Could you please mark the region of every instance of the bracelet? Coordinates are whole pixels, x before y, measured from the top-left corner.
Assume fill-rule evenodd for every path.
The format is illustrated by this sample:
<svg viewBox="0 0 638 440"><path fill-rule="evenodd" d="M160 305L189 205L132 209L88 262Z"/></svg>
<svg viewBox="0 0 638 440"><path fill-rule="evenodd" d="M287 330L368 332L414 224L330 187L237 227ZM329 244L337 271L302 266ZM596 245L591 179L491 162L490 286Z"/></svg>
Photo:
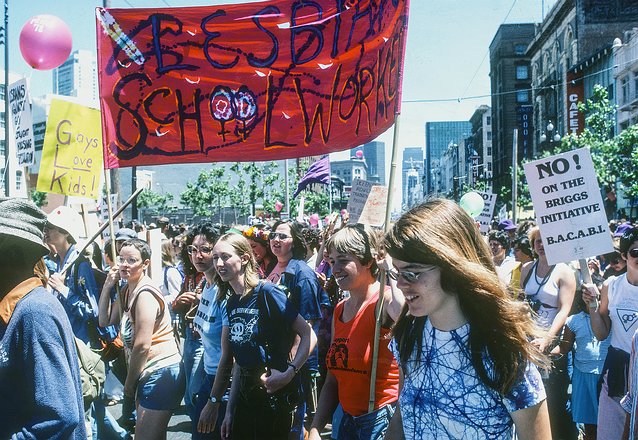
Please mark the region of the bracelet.
<svg viewBox="0 0 638 440"><path fill-rule="evenodd" d="M295 375L299 373L299 368L296 367L292 362L288 362L288 365L293 368L294 373Z"/></svg>

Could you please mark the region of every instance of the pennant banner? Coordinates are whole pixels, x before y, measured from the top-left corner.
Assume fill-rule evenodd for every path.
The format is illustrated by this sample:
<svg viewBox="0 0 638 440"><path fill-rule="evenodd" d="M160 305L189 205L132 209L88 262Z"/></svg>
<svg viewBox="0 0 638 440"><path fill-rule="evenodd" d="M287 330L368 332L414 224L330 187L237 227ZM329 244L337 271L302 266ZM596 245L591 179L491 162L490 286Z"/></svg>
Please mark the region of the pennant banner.
<svg viewBox="0 0 638 440"><path fill-rule="evenodd" d="M270 160L323 154L351 148L374 139L393 124L401 99L401 83L408 14L408 0L317 0L310 2L276 0L259 3L163 9L97 9L98 61L106 168L142 165L195 162Z"/></svg>

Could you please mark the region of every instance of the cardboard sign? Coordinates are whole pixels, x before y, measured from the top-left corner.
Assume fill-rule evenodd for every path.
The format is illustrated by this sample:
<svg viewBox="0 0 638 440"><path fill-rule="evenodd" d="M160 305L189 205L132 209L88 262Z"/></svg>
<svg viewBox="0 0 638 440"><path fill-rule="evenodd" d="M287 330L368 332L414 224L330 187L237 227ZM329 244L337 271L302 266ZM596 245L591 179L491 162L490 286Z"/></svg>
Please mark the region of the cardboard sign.
<svg viewBox="0 0 638 440"><path fill-rule="evenodd" d="M371 189L363 210L358 220L358 223L379 227L384 225L386 211L388 190L387 186L374 185Z"/></svg>
<svg viewBox="0 0 638 440"><path fill-rule="evenodd" d="M354 224L359 223L374 226L382 226L385 219L385 210L387 202L387 186L375 185L371 182L359 179L354 179L350 196L348 201L347 210L349 214L349 223Z"/></svg>
<svg viewBox="0 0 638 440"><path fill-rule="evenodd" d="M317 155L348 149L372 140L391 126L400 108L402 75L409 0L375 1L349 1L317 0L311 2L273 1L198 7L130 9L97 8L98 66L106 168L129 166L192 162L237 161L258 161Z"/></svg>
<svg viewBox="0 0 638 440"><path fill-rule="evenodd" d="M26 78L22 78L9 86L8 93L9 104L11 115L11 120L16 149L18 166L30 166L34 164L35 148L33 136L33 123L29 95Z"/></svg>
<svg viewBox="0 0 638 440"><path fill-rule="evenodd" d="M524 167L536 216L536 220L539 225L548 263L553 264L599 255L613 251L613 245L593 163L589 149L582 148L572 151L526 163Z"/></svg>
<svg viewBox="0 0 638 440"><path fill-rule="evenodd" d="M356 224L365 206L368 197L374 184L375 183L359 179L353 179L352 185L346 209L349 214L349 223Z"/></svg>
<svg viewBox="0 0 638 440"><path fill-rule="evenodd" d="M480 229L481 233L486 234L489 232L490 226L492 220L495 207L496 203L497 195L492 193L479 191L474 191L483 197L484 203L484 207L482 212L476 217L476 221L480 222Z"/></svg>
<svg viewBox="0 0 638 440"><path fill-rule="evenodd" d="M98 110L61 100L52 99L45 135L40 169L37 185L37 190L46 192L90 198L97 200L99 193L103 159L102 161L100 114Z"/></svg>

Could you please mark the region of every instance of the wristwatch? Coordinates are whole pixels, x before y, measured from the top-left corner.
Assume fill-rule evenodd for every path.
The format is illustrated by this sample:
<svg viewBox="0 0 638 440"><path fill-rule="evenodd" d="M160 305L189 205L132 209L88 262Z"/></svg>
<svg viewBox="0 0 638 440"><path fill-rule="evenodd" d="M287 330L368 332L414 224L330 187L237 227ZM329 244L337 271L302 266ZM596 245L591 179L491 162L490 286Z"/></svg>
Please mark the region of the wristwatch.
<svg viewBox="0 0 638 440"><path fill-rule="evenodd" d="M214 396L210 396L209 398L210 402L214 404L219 403L220 403L220 399L218 399L218 398Z"/></svg>

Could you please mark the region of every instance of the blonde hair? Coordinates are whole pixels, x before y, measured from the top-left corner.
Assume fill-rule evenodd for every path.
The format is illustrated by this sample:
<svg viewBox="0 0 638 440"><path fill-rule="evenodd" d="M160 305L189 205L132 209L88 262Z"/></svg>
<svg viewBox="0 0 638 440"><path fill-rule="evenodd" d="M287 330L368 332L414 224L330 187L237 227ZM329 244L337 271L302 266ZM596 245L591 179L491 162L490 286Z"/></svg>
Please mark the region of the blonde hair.
<svg viewBox="0 0 638 440"><path fill-rule="evenodd" d="M218 239L217 243L224 242L230 245L234 250L236 255L240 257L244 256L248 257L247 262L243 269L244 281L244 292L242 296L248 295L259 283L259 278L256 259L249 242L244 236L236 233L228 233L223 235ZM217 300L226 298L232 293L232 289L229 283L222 280L216 276L215 281L219 289Z"/></svg>
<svg viewBox="0 0 638 440"><path fill-rule="evenodd" d="M495 270L490 251L471 218L454 202L443 199L434 199L412 209L400 218L386 237L385 244L390 255L402 261L434 265L441 269L441 286L445 292L457 296L463 314L470 324L469 343L471 361L479 377L483 383L503 394L509 392L525 370L528 360L545 369L548 359L529 342L530 338L541 334L531 317L527 305L515 300L499 280ZM416 347L419 358L426 317L413 317L405 305L393 332L399 344L401 362L404 366ZM488 372L485 363L486 354L493 369L493 373Z"/></svg>
<svg viewBox="0 0 638 440"><path fill-rule="evenodd" d="M175 257L174 248L172 244L172 240L166 239L162 241L161 245L161 249L162 265L165 266L175 266Z"/></svg>

